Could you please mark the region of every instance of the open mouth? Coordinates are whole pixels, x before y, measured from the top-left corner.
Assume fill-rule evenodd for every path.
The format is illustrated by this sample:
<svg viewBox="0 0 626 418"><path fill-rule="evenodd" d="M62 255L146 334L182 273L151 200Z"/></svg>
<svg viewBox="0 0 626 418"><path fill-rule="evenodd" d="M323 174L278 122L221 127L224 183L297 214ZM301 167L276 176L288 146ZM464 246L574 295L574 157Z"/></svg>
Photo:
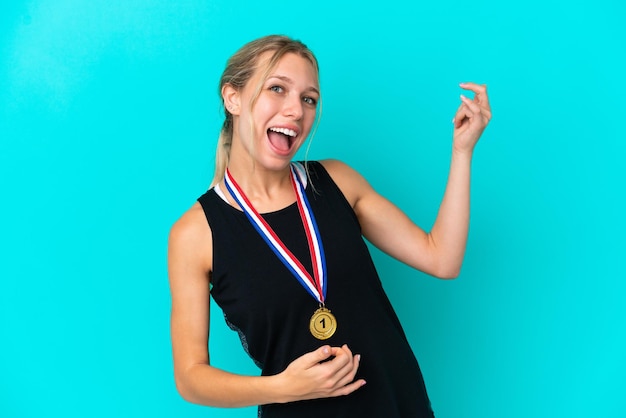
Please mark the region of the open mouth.
<svg viewBox="0 0 626 418"><path fill-rule="evenodd" d="M273 147L278 151L282 153L289 153L292 148L296 138L298 136L298 132L291 129L285 128L276 127L272 127L267 130L267 134L270 142Z"/></svg>

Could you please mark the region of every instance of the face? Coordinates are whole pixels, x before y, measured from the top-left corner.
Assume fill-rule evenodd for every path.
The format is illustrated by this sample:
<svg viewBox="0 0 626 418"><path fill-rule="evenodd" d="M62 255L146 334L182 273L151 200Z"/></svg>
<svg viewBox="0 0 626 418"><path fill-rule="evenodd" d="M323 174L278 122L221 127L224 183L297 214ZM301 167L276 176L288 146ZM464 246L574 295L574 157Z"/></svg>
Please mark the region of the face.
<svg viewBox="0 0 626 418"><path fill-rule="evenodd" d="M256 102L251 108L251 102L258 86L271 53L267 53L260 57L256 72L243 89L233 94L232 99L238 101L234 113L234 135L231 153L231 159L241 150L248 155L258 164L269 169L280 169L286 166L306 139L315 119L317 103L320 97L317 72L309 60L296 54L288 53L282 57L261 86L261 90Z"/></svg>

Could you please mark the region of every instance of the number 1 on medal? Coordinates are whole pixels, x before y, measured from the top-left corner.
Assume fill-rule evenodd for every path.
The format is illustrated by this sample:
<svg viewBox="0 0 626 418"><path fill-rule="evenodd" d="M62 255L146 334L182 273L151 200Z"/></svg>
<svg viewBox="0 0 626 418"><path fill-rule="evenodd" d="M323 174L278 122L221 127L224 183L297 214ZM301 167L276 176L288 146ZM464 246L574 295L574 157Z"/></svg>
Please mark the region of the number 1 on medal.
<svg viewBox="0 0 626 418"><path fill-rule="evenodd" d="M318 339L323 340L330 338L335 333L337 326L336 318L334 316L328 309L321 305L320 308L315 311L310 320L310 331L313 336Z"/></svg>

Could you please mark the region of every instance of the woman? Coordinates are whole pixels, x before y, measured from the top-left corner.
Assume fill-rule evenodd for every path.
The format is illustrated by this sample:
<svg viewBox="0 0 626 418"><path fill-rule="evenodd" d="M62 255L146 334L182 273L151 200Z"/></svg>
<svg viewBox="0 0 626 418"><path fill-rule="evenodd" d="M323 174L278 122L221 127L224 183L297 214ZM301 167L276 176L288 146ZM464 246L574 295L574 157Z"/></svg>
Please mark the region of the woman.
<svg viewBox="0 0 626 418"><path fill-rule="evenodd" d="M246 44L229 60L219 86L225 110L225 120L218 144L216 170L213 186L172 227L169 250L169 272L172 297L171 327L176 383L180 393L189 402L224 407L259 405L259 417L350 417L354 416L433 417L419 367L399 322L383 290L362 237L400 261L436 277L453 278L459 274L468 232L470 164L474 147L491 116L485 87L469 83L460 86L475 93L473 101L463 96L454 120L453 151L448 185L432 232L426 234L395 206L375 192L359 174L338 160L292 164L293 156L306 139L316 119L320 95L317 60L304 44L281 36L268 36ZM228 325L239 333L243 347L261 369L261 376L241 376L210 366L208 348L210 294L222 308Z"/></svg>

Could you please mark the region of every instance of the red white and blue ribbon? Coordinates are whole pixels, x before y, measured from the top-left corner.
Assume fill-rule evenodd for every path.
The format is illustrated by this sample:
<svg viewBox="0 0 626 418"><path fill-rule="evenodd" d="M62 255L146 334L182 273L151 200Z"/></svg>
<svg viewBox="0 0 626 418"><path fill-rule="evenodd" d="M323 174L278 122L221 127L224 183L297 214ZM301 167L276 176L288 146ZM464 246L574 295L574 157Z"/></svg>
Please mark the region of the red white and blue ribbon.
<svg viewBox="0 0 626 418"><path fill-rule="evenodd" d="M324 251L316 221L306 194L304 186L294 163L290 167L290 177L296 196L297 204L304 227L310 252L313 271L313 278L301 263L285 245L270 226L256 210L240 187L227 169L225 175L225 185L233 198L241 208L251 223L273 251L282 262L304 287L319 303L323 305L326 297L326 265Z"/></svg>

